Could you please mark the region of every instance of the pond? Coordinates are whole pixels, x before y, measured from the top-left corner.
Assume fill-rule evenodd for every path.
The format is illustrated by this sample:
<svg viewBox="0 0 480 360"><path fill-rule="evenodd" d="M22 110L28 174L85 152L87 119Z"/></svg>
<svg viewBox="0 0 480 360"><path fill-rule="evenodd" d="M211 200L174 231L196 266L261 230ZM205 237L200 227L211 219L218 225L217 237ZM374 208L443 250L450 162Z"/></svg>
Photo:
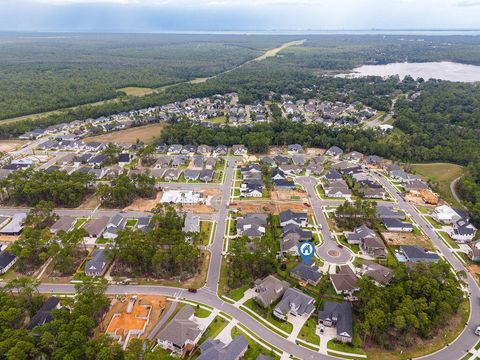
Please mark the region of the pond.
<svg viewBox="0 0 480 360"><path fill-rule="evenodd" d="M426 62L422 63L394 63L382 65L364 65L354 69L348 74L341 74L336 76L343 77L380 76L385 77L396 75L403 79L405 76L409 75L415 79L420 77L426 80L431 79L438 79L456 82L473 82L480 81L480 66L463 64L451 62Z"/></svg>

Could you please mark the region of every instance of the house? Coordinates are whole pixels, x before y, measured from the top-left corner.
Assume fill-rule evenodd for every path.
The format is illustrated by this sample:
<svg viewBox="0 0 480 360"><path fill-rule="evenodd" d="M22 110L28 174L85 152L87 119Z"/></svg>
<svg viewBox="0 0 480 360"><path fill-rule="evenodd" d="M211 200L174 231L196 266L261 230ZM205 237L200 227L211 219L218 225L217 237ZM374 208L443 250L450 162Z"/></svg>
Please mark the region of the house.
<svg viewBox="0 0 480 360"><path fill-rule="evenodd" d="M389 283L393 277L393 271L389 268L374 262L368 260L364 260L362 266L362 275L370 278L374 281L377 286L384 285Z"/></svg>
<svg viewBox="0 0 480 360"><path fill-rule="evenodd" d="M385 218L381 219L382 226L383 225L384 225L388 231L395 232L412 232L413 230L413 224L406 222L401 221L397 219L392 219Z"/></svg>
<svg viewBox="0 0 480 360"><path fill-rule="evenodd" d="M178 144L174 144L168 147L168 153L175 154L180 154L182 150L183 146Z"/></svg>
<svg viewBox="0 0 480 360"><path fill-rule="evenodd" d="M164 172L163 176L163 180L166 181L178 181L179 177L180 177L181 171L177 169L168 169Z"/></svg>
<svg viewBox="0 0 480 360"><path fill-rule="evenodd" d="M102 236L103 233L106 227L109 222L109 217L107 216L103 216L99 218L92 219L86 223L83 227L85 230L87 234L86 238L91 239L96 239Z"/></svg>
<svg viewBox="0 0 480 360"><path fill-rule="evenodd" d="M305 157L303 155L299 154L298 155L294 155L292 156L292 160L293 164L299 166L303 166L305 163Z"/></svg>
<svg viewBox="0 0 480 360"><path fill-rule="evenodd" d="M124 230L126 226L126 220L122 214L118 213L112 217L107 225L106 229L103 234L103 237L107 239L113 239L117 238L119 230Z"/></svg>
<svg viewBox="0 0 480 360"><path fill-rule="evenodd" d="M468 245L470 248L468 255L472 261L477 262L479 262L480 260L480 241L476 241L468 244Z"/></svg>
<svg viewBox="0 0 480 360"><path fill-rule="evenodd" d="M272 180L284 180L286 179L286 175L281 169L275 168L272 171Z"/></svg>
<svg viewBox="0 0 480 360"><path fill-rule="evenodd" d="M186 155L191 154L189 155L193 155L196 151L196 146L192 145L184 145L180 153Z"/></svg>
<svg viewBox="0 0 480 360"><path fill-rule="evenodd" d="M272 157L268 156L264 156L261 160L261 163L272 167L276 167L276 163L274 159Z"/></svg>
<svg viewBox="0 0 480 360"><path fill-rule="evenodd" d="M300 154L304 152L304 151L301 145L299 144L290 144L292 145L288 145L287 150L289 154Z"/></svg>
<svg viewBox="0 0 480 360"><path fill-rule="evenodd" d="M210 158L205 159L205 169L212 170L214 170L217 164L217 159L212 157L208 157Z"/></svg>
<svg viewBox="0 0 480 360"><path fill-rule="evenodd" d="M342 177L339 171L335 169L330 169L325 175L324 177L325 179L328 183L332 183L339 180L342 180Z"/></svg>
<svg viewBox="0 0 480 360"><path fill-rule="evenodd" d="M70 153L60 157L55 163L58 165L65 166L73 162L76 156L74 153Z"/></svg>
<svg viewBox="0 0 480 360"><path fill-rule="evenodd" d="M318 322L323 325L329 327L335 327L337 331L336 340L345 343L351 343L353 335L352 314L352 306L350 302L344 301L340 303L336 303L328 301L324 301L324 310L318 312Z"/></svg>
<svg viewBox="0 0 480 360"><path fill-rule="evenodd" d="M242 175L242 176L247 177L251 176L254 174L261 174L261 167L259 164L253 163L255 164L250 164L241 168L240 171Z"/></svg>
<svg viewBox="0 0 480 360"><path fill-rule="evenodd" d="M280 250L282 255L287 255L287 253L294 255L298 255L298 246L299 242L308 241L312 240L312 232L308 230L301 229L298 225L294 224L288 224L283 227L282 232L282 238L280 244Z"/></svg>
<svg viewBox="0 0 480 360"><path fill-rule="evenodd" d="M193 205L198 204L204 202L203 194L199 192L195 192L191 190L168 190L164 192L160 201L162 203L178 204L187 205Z"/></svg>
<svg viewBox="0 0 480 360"><path fill-rule="evenodd" d="M201 171L200 170L196 170L186 169L183 173L186 181L196 181L199 179Z"/></svg>
<svg viewBox="0 0 480 360"><path fill-rule="evenodd" d="M16 257L8 251L4 250L0 252L0 274L4 274L5 273L15 264L18 259L17 257Z"/></svg>
<svg viewBox="0 0 480 360"><path fill-rule="evenodd" d="M288 157L283 155L278 155L274 157L274 159L275 163L280 166L281 165L286 165L290 163L291 161L292 160Z"/></svg>
<svg viewBox="0 0 480 360"><path fill-rule="evenodd" d="M205 182L212 182L213 180L214 174L214 170L210 169L205 169L201 171L199 176L199 180Z"/></svg>
<svg viewBox="0 0 480 360"><path fill-rule="evenodd" d="M344 151L340 148L336 146L332 146L326 151L325 155L333 157L337 157L341 155L343 152Z"/></svg>
<svg viewBox="0 0 480 360"><path fill-rule="evenodd" d="M177 168L186 164L187 160L186 156L178 155L174 157L172 162L171 165L172 167Z"/></svg>
<svg viewBox="0 0 480 360"><path fill-rule="evenodd" d="M241 184L240 191L240 195L243 197L262 197L263 193L263 185L260 181L260 183L252 182L245 182L245 181Z"/></svg>
<svg viewBox="0 0 480 360"><path fill-rule="evenodd" d="M156 161L154 165L154 168L157 169L168 167L170 165L172 161L172 157L170 156L160 156Z"/></svg>
<svg viewBox="0 0 480 360"><path fill-rule="evenodd" d="M273 315L281 320L286 320L288 315L299 316L307 318L313 313L314 309L314 299L298 290L292 288L288 288L285 292L282 298L273 310Z"/></svg>
<svg viewBox="0 0 480 360"><path fill-rule="evenodd" d="M380 157L376 155L371 155L367 157L367 164L370 166L374 167L378 167L382 165L383 159Z"/></svg>
<svg viewBox="0 0 480 360"><path fill-rule="evenodd" d="M228 150L226 146L224 145L217 145L214 150L213 155L216 156L223 156L227 155Z"/></svg>
<svg viewBox="0 0 480 360"><path fill-rule="evenodd" d="M447 205L442 205L435 208L433 214L432 212L432 217L437 221L442 223L451 224L452 224L461 219L462 219L462 214L460 214L455 210Z"/></svg>
<svg viewBox="0 0 480 360"><path fill-rule="evenodd" d="M279 180L274 179L272 182L276 190L293 190L295 189L295 185L294 181L290 180L282 179L277 179Z"/></svg>
<svg viewBox="0 0 480 360"><path fill-rule="evenodd" d="M168 148L166 144L164 143L160 144L159 144L155 146L155 151L159 153L166 153L168 150Z"/></svg>
<svg viewBox="0 0 480 360"><path fill-rule="evenodd" d="M13 236L19 235L22 232L23 228L23 224L26 218L26 213L15 213L12 217L10 222L0 230L0 234L6 235Z"/></svg>
<svg viewBox="0 0 480 360"><path fill-rule="evenodd" d="M192 306L187 303L160 332L156 337L157 339L157 344L165 350L170 350L174 354L180 356L184 356L190 352L195 347L203 332L194 320L194 310Z"/></svg>
<svg viewBox="0 0 480 360"><path fill-rule="evenodd" d="M86 261L84 269L86 275L94 277L103 276L108 266L109 262L107 255L104 249L96 249L92 251L90 256L90 260Z"/></svg>
<svg viewBox="0 0 480 360"><path fill-rule="evenodd" d="M217 339L208 338L204 343L200 345L200 349L201 353L196 360L238 360L242 358L248 349L248 343L243 335L238 335L230 341L230 342L227 346L221 341Z"/></svg>
<svg viewBox="0 0 480 360"><path fill-rule="evenodd" d="M300 284L304 286L304 285L309 284L315 286L318 284L321 278L322 274L317 265L312 261L308 264L306 264L302 261L290 271L290 276L300 281Z"/></svg>
<svg viewBox="0 0 480 360"><path fill-rule="evenodd" d="M288 164L284 165L279 165L279 168L285 173L289 175L298 175L302 172L302 168L299 166L292 164Z"/></svg>
<svg viewBox="0 0 480 360"><path fill-rule="evenodd" d="M118 164L121 166L123 166L129 163L133 159L133 155L128 153L121 153L120 155L119 153Z"/></svg>
<svg viewBox="0 0 480 360"><path fill-rule="evenodd" d="M391 206L387 205L378 205L377 207L376 216L382 219L391 219L404 220L406 217L404 212L400 210L395 209Z"/></svg>
<svg viewBox="0 0 480 360"><path fill-rule="evenodd" d="M255 282L255 293L254 297L257 302L266 308L270 306L281 298L284 294L286 290L290 287L288 282L280 280L271 275L270 275L262 280L258 279Z"/></svg>
<svg viewBox="0 0 480 360"><path fill-rule="evenodd" d="M148 216L142 216L137 219L136 230L149 231L150 229L150 222L151 218Z"/></svg>
<svg viewBox="0 0 480 360"><path fill-rule="evenodd" d="M213 150L211 146L205 145L199 145L197 148L197 153L202 155L209 156L212 152Z"/></svg>
<svg viewBox="0 0 480 360"><path fill-rule="evenodd" d="M76 218L71 216L65 215L67 216L60 216L60 218L50 227L50 231L53 233L58 233L59 231L63 231L67 232L71 230L74 226L76 222Z"/></svg>
<svg viewBox="0 0 480 360"><path fill-rule="evenodd" d="M342 182L337 182L324 186L325 195L328 197L333 198L341 198L350 199L352 195L351 191L346 184L345 185L342 180Z"/></svg>
<svg viewBox="0 0 480 360"><path fill-rule="evenodd" d="M348 243L351 244L356 245L360 245L362 239L366 238L367 237L375 237L377 236L374 230L373 230L369 228L365 225L361 225L361 226L357 228L352 232L346 233L345 235Z"/></svg>
<svg viewBox="0 0 480 360"><path fill-rule="evenodd" d="M87 162L89 164L96 167L100 167L104 163L107 158L107 156L103 154L99 154L90 158Z"/></svg>
<svg viewBox="0 0 480 360"><path fill-rule="evenodd" d="M377 259L386 259L387 253L386 247L381 238L374 236L376 237L366 237L361 239L360 247L364 253L370 255Z"/></svg>
<svg viewBox="0 0 480 360"><path fill-rule="evenodd" d="M246 236L250 238L259 237L264 236L267 223L267 214L246 214L244 217L237 220L236 230L238 235L242 236Z"/></svg>
<svg viewBox="0 0 480 360"><path fill-rule="evenodd" d="M242 156L247 154L247 150L245 146L243 145L233 145L232 147L232 151L234 155L238 156Z"/></svg>
<svg viewBox="0 0 480 360"><path fill-rule="evenodd" d="M199 170L203 169L204 163L204 159L203 155L196 155L198 156L194 156L193 161L193 169L195 169Z"/></svg>
<svg viewBox="0 0 480 360"><path fill-rule="evenodd" d="M189 212L190 213L186 213L184 224L182 231L187 232L192 232L190 233L196 232L200 232L200 217Z"/></svg>
<svg viewBox="0 0 480 360"><path fill-rule="evenodd" d="M438 262L439 258L438 254L429 251L419 246L415 245L401 245L400 250L403 254L407 262L417 263L418 262Z"/></svg>
<svg viewBox="0 0 480 360"><path fill-rule="evenodd" d="M35 327L43 325L53 320L52 311L56 309L60 309L61 305L60 306L60 301L57 297L51 296L44 302L42 306L32 318L27 326L27 330L33 330Z"/></svg>
<svg viewBox="0 0 480 360"><path fill-rule="evenodd" d="M307 223L308 217L306 211L305 213L301 212L294 212L290 210L282 211L279 215L280 222L280 226L283 227L289 224L294 224L300 227L303 227L307 225Z"/></svg>
<svg viewBox="0 0 480 360"><path fill-rule="evenodd" d="M355 291L358 291L359 289L357 284L358 280L355 274L351 268L347 265L341 265L339 271L335 274L330 274L330 279L335 290L337 294L351 294Z"/></svg>
<svg viewBox="0 0 480 360"><path fill-rule="evenodd" d="M363 192L363 197L369 199L386 199L387 195L386 191L381 186L379 187L374 187L366 186L361 189L362 194Z"/></svg>
<svg viewBox="0 0 480 360"><path fill-rule="evenodd" d="M475 226L470 223L467 220L461 219L454 223L450 235L455 241L461 242L465 242L472 241L474 238L477 230Z"/></svg>
<svg viewBox="0 0 480 360"><path fill-rule="evenodd" d="M356 162L360 162L363 158L363 154L360 153L356 151L351 151L353 152L348 153L344 156L345 160Z"/></svg>

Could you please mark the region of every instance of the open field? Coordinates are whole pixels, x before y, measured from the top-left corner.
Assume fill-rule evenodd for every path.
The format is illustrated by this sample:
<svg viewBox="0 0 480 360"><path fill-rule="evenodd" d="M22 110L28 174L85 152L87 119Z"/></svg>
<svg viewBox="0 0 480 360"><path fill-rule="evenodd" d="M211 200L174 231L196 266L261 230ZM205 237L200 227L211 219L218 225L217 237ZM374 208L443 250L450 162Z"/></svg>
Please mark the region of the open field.
<svg viewBox="0 0 480 360"><path fill-rule="evenodd" d="M27 143L29 141L23 140L4 140L0 141L0 152L9 152L14 151L21 147L23 145Z"/></svg>
<svg viewBox="0 0 480 360"><path fill-rule="evenodd" d="M134 144L137 142L137 139L146 143L151 143L157 135L159 136L165 124L152 124L147 126L136 127L96 136L91 137L83 139L86 142L90 141L105 142L112 142Z"/></svg>
<svg viewBox="0 0 480 360"><path fill-rule="evenodd" d="M264 201L254 200L246 200L237 202L232 208L237 209L241 214L256 213L267 213L278 214L283 211L290 210L297 212L303 212L307 209L308 214L312 214L311 208L306 208L302 202L296 201L284 202L282 203L269 200Z"/></svg>
<svg viewBox="0 0 480 360"><path fill-rule="evenodd" d="M299 46L303 44L306 40L296 40L298 41L293 41L282 44L281 46L267 51L263 54L255 59L255 61L261 61L267 59L267 58L276 56L281 51L291 46Z"/></svg>
<svg viewBox="0 0 480 360"><path fill-rule="evenodd" d="M164 192L158 191L155 199L146 199L138 198L133 201L129 206L125 208L125 210L136 211L141 211L150 210L152 209L159 203L163 193Z"/></svg>
<svg viewBox="0 0 480 360"><path fill-rule="evenodd" d="M381 234L385 240L388 246L412 245L417 245L424 248L432 250L434 249L432 242L424 235L420 235L412 233L383 232Z"/></svg>
<svg viewBox="0 0 480 360"><path fill-rule="evenodd" d="M155 89L151 88L139 87L127 87L123 88L120 88L116 90L124 93L128 96L142 96L155 92Z"/></svg>
<svg viewBox="0 0 480 360"><path fill-rule="evenodd" d="M464 173L464 167L455 164L445 163L430 163L428 164L412 164L412 169L424 179L433 181L438 183L439 193L445 200L454 205L458 205L458 203L455 199L451 191L450 186L451 182L460 176Z"/></svg>

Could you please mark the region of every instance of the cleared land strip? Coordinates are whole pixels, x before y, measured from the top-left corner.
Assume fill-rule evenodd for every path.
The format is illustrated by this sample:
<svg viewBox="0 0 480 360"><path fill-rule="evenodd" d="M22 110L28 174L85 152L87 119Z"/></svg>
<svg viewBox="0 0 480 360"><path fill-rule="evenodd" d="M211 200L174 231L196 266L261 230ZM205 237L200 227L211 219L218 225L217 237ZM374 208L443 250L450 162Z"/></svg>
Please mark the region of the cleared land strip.
<svg viewBox="0 0 480 360"><path fill-rule="evenodd" d="M154 93L158 93L171 87L187 83L193 83L191 84L201 83L240 68L247 64L257 61L261 61L270 57L276 56L279 52L291 46L298 46L303 44L307 40L297 40L295 41L287 42L276 48L267 50L261 55L245 62L232 68L209 77L197 78L167 85L157 88L153 88L129 87L118 89L118 91L122 91L131 96L143 96ZM82 106L98 106L107 103L114 103L120 101L124 97L119 97L115 98L91 103L81 104L74 106L40 113L20 116L8 119L0 120L0 124L5 124L12 123L24 120L37 120L52 115L70 111Z"/></svg>

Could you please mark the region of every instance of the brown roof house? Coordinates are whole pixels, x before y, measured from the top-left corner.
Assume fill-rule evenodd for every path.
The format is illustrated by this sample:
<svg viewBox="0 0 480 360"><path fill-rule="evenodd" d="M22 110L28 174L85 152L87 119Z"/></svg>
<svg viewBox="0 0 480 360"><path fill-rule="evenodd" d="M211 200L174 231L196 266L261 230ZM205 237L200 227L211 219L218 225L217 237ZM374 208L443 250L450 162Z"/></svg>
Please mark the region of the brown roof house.
<svg viewBox="0 0 480 360"><path fill-rule="evenodd" d="M269 307L271 305L283 296L285 292L289 287L288 282L280 280L271 275L262 280L258 278L255 282L255 293L256 291L255 299L258 303L265 307Z"/></svg>
<svg viewBox="0 0 480 360"><path fill-rule="evenodd" d="M383 240L376 236L374 237L366 237L361 240L360 247L364 253L365 253L377 259L385 259L387 254L386 246L384 245Z"/></svg>
<svg viewBox="0 0 480 360"><path fill-rule="evenodd" d="M86 223L83 227L87 233L87 235L85 238L86 241L93 240L94 242L97 238L101 237L109 222L110 218L107 216L103 216L99 218L92 219Z"/></svg>
<svg viewBox="0 0 480 360"><path fill-rule="evenodd" d="M194 311L193 307L190 305L185 305L157 336L157 342L159 346L166 350L170 350L174 355L184 356L190 352L195 346L199 340L203 332L203 331L195 320Z"/></svg>
<svg viewBox="0 0 480 360"><path fill-rule="evenodd" d="M74 226L76 222L76 218L71 216L66 215L68 216L61 216L50 228L50 229L52 233L56 233L60 231L64 231L67 232L71 230Z"/></svg>
<svg viewBox="0 0 480 360"><path fill-rule="evenodd" d="M362 275L370 278L374 281L377 286L384 285L389 283L393 277L393 271L390 269L384 266L374 262L366 260L364 260L362 267Z"/></svg>
<svg viewBox="0 0 480 360"><path fill-rule="evenodd" d="M359 290L357 283L358 279L352 269L348 265L340 266L340 270L335 274L331 274L330 278L334 288L337 294L351 294L355 291Z"/></svg>

